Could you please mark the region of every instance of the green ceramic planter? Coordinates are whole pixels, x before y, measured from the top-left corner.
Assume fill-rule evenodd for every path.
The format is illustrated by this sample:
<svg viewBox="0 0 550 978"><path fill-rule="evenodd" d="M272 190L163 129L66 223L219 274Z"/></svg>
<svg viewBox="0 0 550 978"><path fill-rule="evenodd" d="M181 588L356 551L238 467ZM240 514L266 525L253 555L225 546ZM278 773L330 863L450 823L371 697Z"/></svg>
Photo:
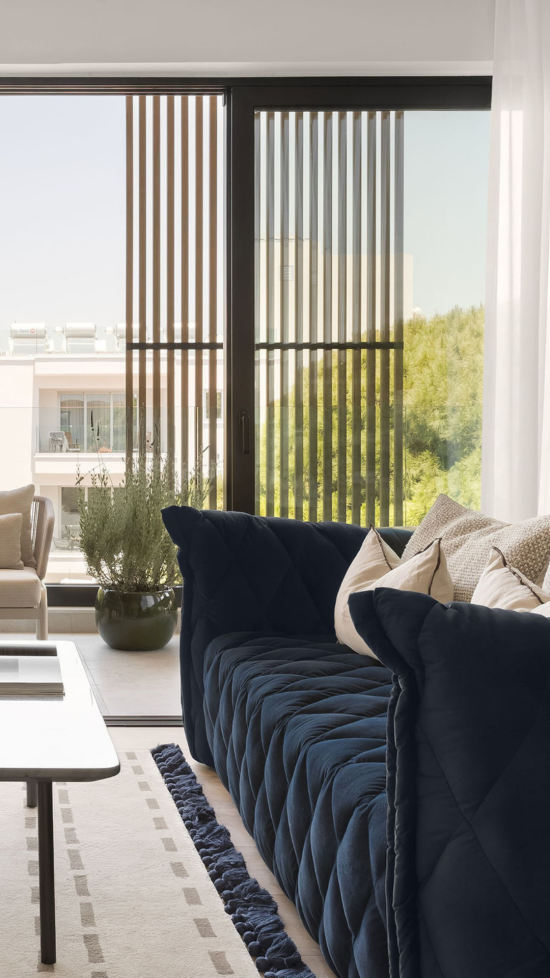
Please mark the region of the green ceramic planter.
<svg viewBox="0 0 550 978"><path fill-rule="evenodd" d="M173 636L177 622L177 598L172 588L150 593L122 592L99 588L95 605L95 617L100 636L112 649L140 652L157 650L165 646Z"/></svg>

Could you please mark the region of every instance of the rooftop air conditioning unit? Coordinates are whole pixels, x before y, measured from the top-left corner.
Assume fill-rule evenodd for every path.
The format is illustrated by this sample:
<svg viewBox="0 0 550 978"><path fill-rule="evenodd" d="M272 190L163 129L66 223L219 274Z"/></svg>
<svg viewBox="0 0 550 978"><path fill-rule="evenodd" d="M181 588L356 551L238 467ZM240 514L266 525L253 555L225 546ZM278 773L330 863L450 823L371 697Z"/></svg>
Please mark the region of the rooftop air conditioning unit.
<svg viewBox="0 0 550 978"><path fill-rule="evenodd" d="M9 346L11 355L34 355L49 352L49 345L46 326L44 323L14 323L11 325Z"/></svg>

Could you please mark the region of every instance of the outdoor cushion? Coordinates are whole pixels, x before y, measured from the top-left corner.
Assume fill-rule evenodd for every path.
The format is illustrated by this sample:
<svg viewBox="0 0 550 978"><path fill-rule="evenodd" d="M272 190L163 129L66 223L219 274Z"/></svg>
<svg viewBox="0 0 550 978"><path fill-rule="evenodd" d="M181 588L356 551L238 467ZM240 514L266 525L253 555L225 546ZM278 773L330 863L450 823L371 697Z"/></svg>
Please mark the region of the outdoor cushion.
<svg viewBox="0 0 550 978"><path fill-rule="evenodd" d="M206 729L217 772L238 805L243 821L286 894L294 901L304 923L321 948L332 969L342 978L388 978L384 883L386 842L385 747L386 715L391 683L390 673L372 659L355 653L320 636L302 640L235 633L213 640L206 651L204 667Z"/></svg>
<svg viewBox="0 0 550 978"><path fill-rule="evenodd" d="M22 516L19 512L11 514L0 515L0 569L22 569L24 565L21 559L21 538Z"/></svg>
<svg viewBox="0 0 550 978"><path fill-rule="evenodd" d="M392 975L409 978L539 978L550 974L550 689L550 622L540 615L455 603L445 606L424 595L383 589L350 596L350 612L358 630L396 677L388 716L388 856L387 879L388 929Z"/></svg>
<svg viewBox="0 0 550 978"><path fill-rule="evenodd" d="M0 608L36 608L40 605L41 583L34 569L29 567L21 569L0 569Z"/></svg>
<svg viewBox="0 0 550 978"><path fill-rule="evenodd" d="M5 491L0 491L0 515L18 513L22 514L21 543L21 556L24 564L31 567L36 567L36 562L33 550L32 535L32 507L35 490L34 485L30 484L21 488Z"/></svg>

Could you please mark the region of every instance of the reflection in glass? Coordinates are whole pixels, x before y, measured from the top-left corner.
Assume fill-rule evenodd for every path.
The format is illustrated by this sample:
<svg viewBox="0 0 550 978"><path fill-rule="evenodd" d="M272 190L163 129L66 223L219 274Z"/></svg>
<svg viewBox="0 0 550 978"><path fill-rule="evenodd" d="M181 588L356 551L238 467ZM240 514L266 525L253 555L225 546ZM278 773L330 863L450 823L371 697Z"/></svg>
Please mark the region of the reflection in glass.
<svg viewBox="0 0 550 978"><path fill-rule="evenodd" d="M60 430L64 432L66 437L67 443L69 449L78 449L82 450L84 446L84 394L80 394L70 393L66 394L62 393L60 396Z"/></svg>
<svg viewBox="0 0 550 978"><path fill-rule="evenodd" d="M98 392L87 395L86 401L87 451L111 452L111 394Z"/></svg>

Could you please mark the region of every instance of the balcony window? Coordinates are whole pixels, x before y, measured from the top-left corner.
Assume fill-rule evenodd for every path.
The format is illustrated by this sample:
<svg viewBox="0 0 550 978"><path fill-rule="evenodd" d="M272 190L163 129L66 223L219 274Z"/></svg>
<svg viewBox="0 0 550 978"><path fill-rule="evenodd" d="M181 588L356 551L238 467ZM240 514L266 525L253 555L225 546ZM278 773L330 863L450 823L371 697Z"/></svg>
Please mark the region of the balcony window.
<svg viewBox="0 0 550 978"><path fill-rule="evenodd" d="M108 452L112 451L111 428L111 403L112 395L108 393L93 393L86 396L87 450L91 451Z"/></svg>
<svg viewBox="0 0 550 978"><path fill-rule="evenodd" d="M49 430L47 438L41 438L41 451L76 451L94 453L125 452L126 412L124 391L113 392L61 393L59 400L59 430Z"/></svg>
<svg viewBox="0 0 550 978"><path fill-rule="evenodd" d="M83 450L85 440L84 433L84 394L60 394L60 415L59 428L65 435L68 448ZM52 445L50 450L57 450ZM54 444L57 444L54 437L53 435ZM50 435L50 441L52 441L52 435Z"/></svg>
<svg viewBox="0 0 550 978"><path fill-rule="evenodd" d="M61 487L61 519L60 531L59 535L54 537L54 543L57 549L66 550L78 550L80 531L79 522L78 489L75 487Z"/></svg>

